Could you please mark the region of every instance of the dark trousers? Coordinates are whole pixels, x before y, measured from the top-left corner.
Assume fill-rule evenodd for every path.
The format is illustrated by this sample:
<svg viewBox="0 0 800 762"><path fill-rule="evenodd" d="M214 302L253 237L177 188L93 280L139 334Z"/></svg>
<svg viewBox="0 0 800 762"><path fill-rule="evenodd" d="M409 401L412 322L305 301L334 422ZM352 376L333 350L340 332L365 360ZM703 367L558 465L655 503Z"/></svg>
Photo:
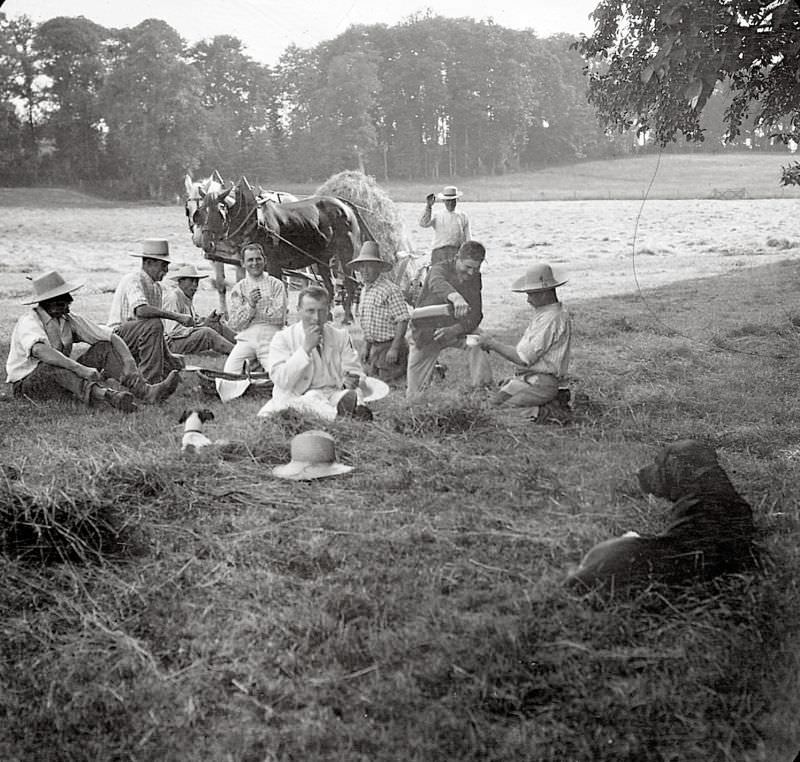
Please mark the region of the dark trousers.
<svg viewBox="0 0 800 762"><path fill-rule="evenodd" d="M24 396L38 400L76 397L88 406L91 396L91 388L95 382L88 381L70 370L40 362L31 374L13 384L12 388L14 396ZM90 347L91 348L77 359L80 364L102 371L108 379L119 379L122 371L122 361L109 341L100 341Z"/></svg>
<svg viewBox="0 0 800 762"><path fill-rule="evenodd" d="M161 318L149 318L126 321L114 330L127 345L142 375L149 384L158 384L173 370L180 370L182 366L178 359L173 357L166 343L164 333L163 324Z"/></svg>
<svg viewBox="0 0 800 762"><path fill-rule="evenodd" d="M364 369L367 374L387 382L398 381L405 378L408 354L408 344L404 341L400 349L397 363L391 363L386 359L386 355L392 345L393 340L379 342L366 341Z"/></svg>
<svg viewBox="0 0 800 762"><path fill-rule="evenodd" d="M233 343L225 338L212 327L208 326L194 328L187 336L175 337L168 336L166 340L170 351L180 354L196 354L206 351L213 351L227 356L233 348Z"/></svg>

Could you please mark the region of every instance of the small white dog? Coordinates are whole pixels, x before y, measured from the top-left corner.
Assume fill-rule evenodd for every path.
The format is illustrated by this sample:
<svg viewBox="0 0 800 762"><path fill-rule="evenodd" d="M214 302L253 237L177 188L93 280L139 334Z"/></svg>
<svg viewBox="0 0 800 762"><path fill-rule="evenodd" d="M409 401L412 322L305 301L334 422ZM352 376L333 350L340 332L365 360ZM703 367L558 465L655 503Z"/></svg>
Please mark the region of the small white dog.
<svg viewBox="0 0 800 762"><path fill-rule="evenodd" d="M181 452L195 453L204 448L210 446L228 444L227 440L218 440L212 441L206 435L202 433L203 425L206 421L214 420L214 415L209 409L192 409L183 411L178 423L184 423L184 434L182 440Z"/></svg>

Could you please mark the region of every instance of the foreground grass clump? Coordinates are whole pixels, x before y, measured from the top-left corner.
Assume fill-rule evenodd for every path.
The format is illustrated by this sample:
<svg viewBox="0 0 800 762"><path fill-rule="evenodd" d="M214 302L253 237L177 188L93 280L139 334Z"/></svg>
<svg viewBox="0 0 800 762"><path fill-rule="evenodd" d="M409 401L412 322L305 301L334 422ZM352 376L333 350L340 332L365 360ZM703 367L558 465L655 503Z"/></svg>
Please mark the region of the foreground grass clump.
<svg viewBox="0 0 800 762"><path fill-rule="evenodd" d="M11 552L0 557L0 679L0 759L74 759L285 760L629 760L768 760L790 758L797 750L799 582L800 470L797 335L786 328L793 290L774 287L799 280L794 267L777 266L649 293L646 304L632 296L574 304L577 332L572 384L579 402L571 426L540 426L488 407L487 398L458 387L465 368L453 354L446 384L436 385L425 403L410 407L396 394L376 405L375 423L323 422L289 414L267 421L255 419L261 400L211 405L217 417L207 433L236 443L229 451L181 457L179 411L197 402L187 386L165 405L126 417L57 405L0 404L2 463L10 469L6 492L78 517L73 505L108 505L137 534L136 554L104 554L101 564L23 562ZM661 444L688 436L714 445L733 482L753 507L767 559L764 574L733 576L675 591L655 585L631 597L575 596L560 586L566 572L595 541L632 529L656 533L666 524L667 503L640 495L634 476ZM288 461L291 435L319 427L335 436L338 459L356 467L344 477L304 484L274 480L270 467Z"/></svg>

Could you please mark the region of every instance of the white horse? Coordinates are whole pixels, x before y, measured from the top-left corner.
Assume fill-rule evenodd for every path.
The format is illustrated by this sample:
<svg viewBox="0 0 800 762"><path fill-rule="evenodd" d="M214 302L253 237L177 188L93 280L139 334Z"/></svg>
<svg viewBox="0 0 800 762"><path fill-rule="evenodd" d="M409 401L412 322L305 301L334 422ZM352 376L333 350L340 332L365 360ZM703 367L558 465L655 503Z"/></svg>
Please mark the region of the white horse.
<svg viewBox="0 0 800 762"><path fill-rule="evenodd" d="M207 194L218 195L223 190L224 182L219 173L215 170L210 177L194 182L188 172L185 177L185 186L187 197L185 208L188 223L194 245L202 249L202 231L198 214L202 200ZM224 316L228 316L226 296L227 287L225 277L225 262L207 256L212 265L214 273L213 283L218 293L220 311ZM244 268L239 265L234 265L236 272L236 281L241 280L245 274Z"/></svg>

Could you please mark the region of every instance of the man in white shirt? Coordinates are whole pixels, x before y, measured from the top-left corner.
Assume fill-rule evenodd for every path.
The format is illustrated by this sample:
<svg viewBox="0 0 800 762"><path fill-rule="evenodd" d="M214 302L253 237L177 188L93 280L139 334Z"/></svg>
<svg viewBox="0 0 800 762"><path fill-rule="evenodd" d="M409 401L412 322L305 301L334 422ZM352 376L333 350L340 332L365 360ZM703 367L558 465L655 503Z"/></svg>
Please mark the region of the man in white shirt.
<svg viewBox="0 0 800 762"><path fill-rule="evenodd" d="M494 352L515 365L516 375L501 386L493 401L496 406L527 408L531 415L538 415L539 409L557 398L560 384L565 381L569 365L571 348L571 318L565 307L557 298L556 288L568 282L555 276L550 265L542 263L530 267L523 276L514 281L511 290L527 294L527 303L534 309L531 320L522 337L516 345L508 345L484 334L478 335L478 345L485 350Z"/></svg>
<svg viewBox="0 0 800 762"><path fill-rule="evenodd" d="M269 366L270 343L274 335L286 324L286 291L281 280L265 273L266 260L262 247L256 243L246 244L242 251L242 259L246 276L232 288L227 326L234 333L236 342L224 365L224 371L233 374L241 373L245 362L257 361L264 370ZM249 379L236 380L216 379L217 392L224 403L244 395L250 384Z"/></svg>
<svg viewBox="0 0 800 762"><path fill-rule="evenodd" d="M77 398L87 405L103 403L127 413L137 410L134 396L152 405L171 395L176 385L168 380L152 386L145 382L126 343L108 327L99 325L83 317L71 314L72 292L80 288L83 284L66 282L55 270L33 279L34 296L22 303L37 305L18 319L13 331L6 366L8 383L12 384L13 396L41 399ZM75 343L89 343L89 349L73 360L72 356Z"/></svg>
<svg viewBox="0 0 800 762"><path fill-rule="evenodd" d="M286 409L313 414L330 421L338 415L351 415L356 418L371 419L372 415L367 407L358 403L357 389L364 376L358 355L347 330L335 328L329 320L330 306L328 291L320 286L309 286L301 291L298 298L299 321L283 329L275 335L270 345L269 374L274 384L272 398L259 412L259 416L267 416Z"/></svg>
<svg viewBox="0 0 800 762"><path fill-rule="evenodd" d="M179 354L195 354L207 351L212 351L227 356L233 348L234 335L227 327L222 325L220 318L215 311L205 318L199 318L195 311L193 299L198 289L200 279L209 277L199 273L193 265L187 264L169 275L168 279L175 282L175 287L167 288L163 296L163 308L168 311L191 316L193 320L193 326L183 326L170 319L163 319L167 345L171 352Z"/></svg>
<svg viewBox="0 0 800 762"><path fill-rule="evenodd" d="M431 265L454 258L462 243L471 240L469 219L465 212L456 212L457 199L464 195L454 186L446 186L440 194L429 194L426 198L426 207L419 221L420 227L431 227L434 231L434 238L432 246ZM437 199L444 202L444 207L433 213L433 205Z"/></svg>

